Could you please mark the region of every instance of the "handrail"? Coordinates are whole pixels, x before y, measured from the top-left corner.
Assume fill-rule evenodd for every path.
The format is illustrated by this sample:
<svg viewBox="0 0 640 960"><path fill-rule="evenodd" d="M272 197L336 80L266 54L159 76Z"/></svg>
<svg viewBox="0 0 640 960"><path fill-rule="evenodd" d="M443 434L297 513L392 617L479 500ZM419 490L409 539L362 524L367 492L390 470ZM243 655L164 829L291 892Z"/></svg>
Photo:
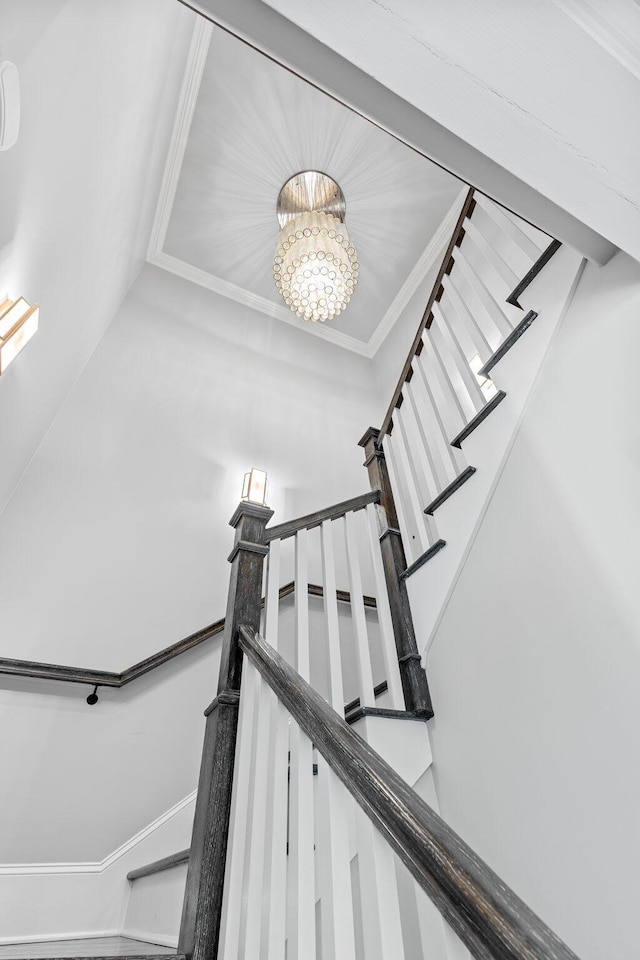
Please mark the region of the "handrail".
<svg viewBox="0 0 640 960"><path fill-rule="evenodd" d="M18 659L0 657L0 674L33 679L42 679L115 688L119 688L224 631L225 619L223 618L166 647L120 672L108 671ZM295 585L292 581L280 588L279 599L283 599L294 593ZM321 585L309 583L308 588L308 595L321 597L325 594ZM348 591L336 590L337 601L351 603L351 596ZM365 607L376 607L376 598L365 595L363 600Z"/></svg>
<svg viewBox="0 0 640 960"><path fill-rule="evenodd" d="M359 496L349 499L296 519L291 520L266 529L265 538L267 542L277 539L286 539L302 529L310 529L319 525L326 520L331 520L342 516L347 513L359 510L371 503L380 502L380 491L372 491Z"/></svg>
<svg viewBox="0 0 640 960"><path fill-rule="evenodd" d="M188 862L190 854L190 847L183 850L129 871L127 874L127 880L131 881L156 874Z"/></svg>
<svg viewBox="0 0 640 960"><path fill-rule="evenodd" d="M477 960L577 960L576 956L503 882L361 737L354 733L345 722L255 630L240 626L240 646L269 685L375 825Z"/></svg>
<svg viewBox="0 0 640 960"><path fill-rule="evenodd" d="M419 351L424 330L429 328L431 320L431 313L434 303L440 298L443 279L451 268L454 248L460 244L464 235L464 222L471 214L475 205L474 190L470 188L465 199L439 270L416 334L380 429L377 444L381 444L390 427L394 410L399 403L404 385L410 374L412 362L415 356Z"/></svg>

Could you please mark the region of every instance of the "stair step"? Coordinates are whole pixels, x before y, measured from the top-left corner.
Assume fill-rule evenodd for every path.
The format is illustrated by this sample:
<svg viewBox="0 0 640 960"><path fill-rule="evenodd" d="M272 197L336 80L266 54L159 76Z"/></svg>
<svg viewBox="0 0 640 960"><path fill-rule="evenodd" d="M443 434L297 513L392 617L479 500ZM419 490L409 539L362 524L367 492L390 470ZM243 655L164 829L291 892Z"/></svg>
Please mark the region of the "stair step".
<svg viewBox="0 0 640 960"><path fill-rule="evenodd" d="M434 512L476 472L476 468L472 466L467 466L464 471L451 482L424 510L424 514L432 516Z"/></svg>
<svg viewBox="0 0 640 960"><path fill-rule="evenodd" d="M451 442L451 447L460 448L462 443L480 424L495 408L506 396L505 392L500 389L493 397L463 429Z"/></svg>
<svg viewBox="0 0 640 960"><path fill-rule="evenodd" d="M493 368L511 348L524 333L538 316L536 311L530 310L484 365L478 372L478 376L483 376L487 377L489 373Z"/></svg>

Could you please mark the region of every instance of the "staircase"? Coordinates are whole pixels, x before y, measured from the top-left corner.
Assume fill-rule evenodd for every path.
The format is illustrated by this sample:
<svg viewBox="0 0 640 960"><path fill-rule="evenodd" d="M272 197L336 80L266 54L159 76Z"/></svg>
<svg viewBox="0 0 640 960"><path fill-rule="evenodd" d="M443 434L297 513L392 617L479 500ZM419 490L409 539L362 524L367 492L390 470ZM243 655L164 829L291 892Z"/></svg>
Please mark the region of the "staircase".
<svg viewBox="0 0 640 960"><path fill-rule="evenodd" d="M461 206L459 219L381 428L368 430L361 441L372 491L293 521L272 525L269 508L242 502L231 520L235 535L217 695L205 711L206 727L191 846L128 872L131 888L121 942L101 955L283 960L351 960L491 958L495 960L568 960L575 956L439 817L427 723L434 715L424 663L429 642L510 447L535 376L580 275L579 257L471 189ZM6 957L96 956L75 945L14 945L0 949ZM17 666L13 660L8 672L39 676L47 665ZM152 939L172 943L182 902L179 943L159 951ZM127 682L114 673L111 686Z"/></svg>

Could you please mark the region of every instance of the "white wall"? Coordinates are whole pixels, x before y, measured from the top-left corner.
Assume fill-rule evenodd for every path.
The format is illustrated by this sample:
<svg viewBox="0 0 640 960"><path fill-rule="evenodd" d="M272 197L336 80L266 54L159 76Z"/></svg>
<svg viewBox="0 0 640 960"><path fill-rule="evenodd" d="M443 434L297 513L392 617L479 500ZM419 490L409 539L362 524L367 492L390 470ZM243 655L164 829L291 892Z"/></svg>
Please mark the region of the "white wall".
<svg viewBox="0 0 640 960"><path fill-rule="evenodd" d="M0 843L0 864L95 863L103 859L196 788L205 726L203 712L215 695L220 645L219 636L119 690L101 688L96 706L86 705L85 698L91 688L77 685L3 678L0 688L0 717L5 734L0 744L0 763L3 773L0 789L0 810L4 826Z"/></svg>
<svg viewBox="0 0 640 960"><path fill-rule="evenodd" d="M4 0L0 6L0 57L14 61L19 69L22 101L20 136L13 149L0 153L0 293L41 303L40 330L28 348L0 379L0 510L4 506L31 457L142 266L194 15L173 0L111 0L103 3L80 0Z"/></svg>
<svg viewBox="0 0 640 960"><path fill-rule="evenodd" d="M373 391L370 362L149 266L140 277L34 459L0 520L0 605L3 611L3 655L119 670L224 615L228 574L227 556L234 538L228 522L240 497L243 472L254 465L269 470L269 503L276 511L275 523L369 490L358 440L369 421Z"/></svg>
<svg viewBox="0 0 640 960"><path fill-rule="evenodd" d="M233 532L227 523L239 499L243 471L254 464L270 471L270 501L281 521L369 489L358 441L368 422L373 392L370 362L151 267L145 268L92 358L0 518L0 600L3 655L118 671L224 615ZM97 707L85 705L86 688L0 678L0 712L6 735L0 743L0 811L7 829L0 840L0 863L98 861L196 787L204 722L201 714L216 691L218 639L118 691L102 690Z"/></svg>
<svg viewBox="0 0 640 960"><path fill-rule="evenodd" d="M640 351L640 266L620 253L601 271L589 264L546 364L508 462L430 651L428 670L436 714L432 731L436 783L443 816L584 960L636 955L634 918L637 908L636 856L640 840L637 814L640 804L638 693L640 687L639 506L640 466L637 423L640 395L636 361Z"/></svg>
<svg viewBox="0 0 640 960"><path fill-rule="evenodd" d="M131 838L103 863L45 865L15 868L0 867L0 943L113 935L120 934L125 923L131 895L136 892L126 878L128 871L189 847L195 804L194 798L165 812L161 822ZM137 899L134 895L132 908L135 912Z"/></svg>

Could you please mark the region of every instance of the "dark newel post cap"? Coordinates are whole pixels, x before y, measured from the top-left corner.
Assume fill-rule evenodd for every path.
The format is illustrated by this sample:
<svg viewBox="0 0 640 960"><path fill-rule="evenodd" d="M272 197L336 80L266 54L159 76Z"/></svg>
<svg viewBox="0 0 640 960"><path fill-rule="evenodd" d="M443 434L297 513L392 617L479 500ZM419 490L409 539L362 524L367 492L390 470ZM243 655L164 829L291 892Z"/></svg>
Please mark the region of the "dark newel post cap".
<svg viewBox="0 0 640 960"><path fill-rule="evenodd" d="M365 447L368 442L372 440L377 442L380 432L379 428L369 427L366 431L362 438L358 442L358 446Z"/></svg>
<svg viewBox="0 0 640 960"><path fill-rule="evenodd" d="M247 502L241 501L235 511L228 524L234 528L236 528L242 517L247 516L259 519L263 519L266 525L273 516L275 512L267 506L262 506Z"/></svg>

